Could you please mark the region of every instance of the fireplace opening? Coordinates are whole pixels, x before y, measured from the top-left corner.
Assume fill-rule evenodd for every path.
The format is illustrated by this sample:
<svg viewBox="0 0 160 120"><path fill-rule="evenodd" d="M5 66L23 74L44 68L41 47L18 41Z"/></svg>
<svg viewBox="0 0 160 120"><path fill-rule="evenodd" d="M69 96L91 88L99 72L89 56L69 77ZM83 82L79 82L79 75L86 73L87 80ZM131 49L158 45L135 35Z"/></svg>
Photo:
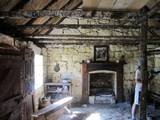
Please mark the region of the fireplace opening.
<svg viewBox="0 0 160 120"><path fill-rule="evenodd" d="M112 71L102 70L98 70L100 71L94 71L93 73L93 71L89 73L89 85L88 83L89 90L89 94L91 100L91 98L93 99L94 97L94 102L97 103L110 103L114 101L115 103L116 89L116 72Z"/></svg>
<svg viewBox="0 0 160 120"><path fill-rule="evenodd" d="M90 89L89 87L90 92L90 96L95 95L107 94L111 94L115 91L113 91L114 86L113 88L114 82L114 74L112 73L93 73L95 74L90 74Z"/></svg>

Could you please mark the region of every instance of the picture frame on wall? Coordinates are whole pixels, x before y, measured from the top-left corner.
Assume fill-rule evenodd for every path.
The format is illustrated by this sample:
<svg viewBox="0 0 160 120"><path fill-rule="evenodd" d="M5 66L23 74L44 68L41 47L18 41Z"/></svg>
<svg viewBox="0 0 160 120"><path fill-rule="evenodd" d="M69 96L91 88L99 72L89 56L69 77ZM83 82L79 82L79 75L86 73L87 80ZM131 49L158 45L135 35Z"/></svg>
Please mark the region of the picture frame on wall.
<svg viewBox="0 0 160 120"><path fill-rule="evenodd" d="M108 60L108 46L106 45L96 45L98 46L94 46L94 61L97 62L107 62Z"/></svg>

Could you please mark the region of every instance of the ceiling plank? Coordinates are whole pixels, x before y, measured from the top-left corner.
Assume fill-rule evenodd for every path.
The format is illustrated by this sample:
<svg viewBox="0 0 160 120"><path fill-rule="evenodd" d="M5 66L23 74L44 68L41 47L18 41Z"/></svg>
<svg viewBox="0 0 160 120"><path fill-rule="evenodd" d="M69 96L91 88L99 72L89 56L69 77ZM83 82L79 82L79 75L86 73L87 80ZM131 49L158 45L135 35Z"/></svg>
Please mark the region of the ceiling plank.
<svg viewBox="0 0 160 120"><path fill-rule="evenodd" d="M69 0L71 1L62 8L64 10L71 10L79 6L82 2L82 0L75 0L77 1L73 0ZM64 18L60 17L58 18L60 19L51 18L47 20L44 24L58 24L62 21L63 21ZM33 34L44 34L49 33L53 30L51 29L40 29Z"/></svg>
<svg viewBox="0 0 160 120"><path fill-rule="evenodd" d="M23 9L25 5L30 1L28 0L19 0L21 1L10 10L11 11L13 11Z"/></svg>
<svg viewBox="0 0 160 120"><path fill-rule="evenodd" d="M26 3L20 11L23 10L21 11L26 11L24 10L28 11L32 10L30 11L34 10L32 11L37 10L42 10L44 7L45 6L49 4L52 0L28 0L30 1ZM6 22L12 25L16 25L14 24L19 25L23 25L27 23L29 21L30 21L31 18L23 18L19 19L13 18L14 19L10 18L8 18L4 20L6 21Z"/></svg>
<svg viewBox="0 0 160 120"><path fill-rule="evenodd" d="M1 0L0 3L0 11L9 11L13 8L20 2L22 1L20 0Z"/></svg>
<svg viewBox="0 0 160 120"><path fill-rule="evenodd" d="M51 10L58 10L64 7L70 0L56 0L58 1L54 2L54 4L49 5L51 6L46 7L46 9ZM36 19L35 19L28 23L29 24L43 24L48 20L51 18L48 16L45 17L40 17ZM30 34L36 31L34 30L25 30L25 32L29 34L30 32Z"/></svg>
<svg viewBox="0 0 160 120"><path fill-rule="evenodd" d="M54 1L51 1L46 7L45 5L43 9L46 9L50 6L56 2L57 1L52 0ZM36 19L32 19L25 24L28 25L32 24L35 20Z"/></svg>
<svg viewBox="0 0 160 120"><path fill-rule="evenodd" d="M145 6L149 0L83 0L83 8L89 10L105 10L112 9L116 10L118 9L123 10L127 9L131 11L132 9L132 11L134 10L138 10Z"/></svg>

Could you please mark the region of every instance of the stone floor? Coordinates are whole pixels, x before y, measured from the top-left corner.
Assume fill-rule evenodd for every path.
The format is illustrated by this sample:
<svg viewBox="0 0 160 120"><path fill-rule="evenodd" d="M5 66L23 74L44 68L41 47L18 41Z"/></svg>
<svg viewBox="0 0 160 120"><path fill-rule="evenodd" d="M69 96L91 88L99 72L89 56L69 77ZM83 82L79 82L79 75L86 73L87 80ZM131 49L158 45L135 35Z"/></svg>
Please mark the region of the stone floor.
<svg viewBox="0 0 160 120"><path fill-rule="evenodd" d="M120 104L102 104L86 105L82 105L81 107L77 107L71 108L71 112L73 113L70 114L65 114L58 119L61 120L131 120L131 112L130 114L131 109L130 105L126 103L122 103Z"/></svg>

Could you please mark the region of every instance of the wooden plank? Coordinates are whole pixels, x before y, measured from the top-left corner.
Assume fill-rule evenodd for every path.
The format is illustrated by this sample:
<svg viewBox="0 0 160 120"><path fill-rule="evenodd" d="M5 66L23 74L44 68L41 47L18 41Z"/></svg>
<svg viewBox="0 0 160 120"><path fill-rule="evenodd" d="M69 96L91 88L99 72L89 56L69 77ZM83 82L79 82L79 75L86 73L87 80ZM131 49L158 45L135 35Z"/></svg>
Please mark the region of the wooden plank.
<svg viewBox="0 0 160 120"><path fill-rule="evenodd" d="M139 10L145 6L149 0L117 0L114 6L113 5L113 9L125 9L134 11Z"/></svg>
<svg viewBox="0 0 160 120"><path fill-rule="evenodd" d="M41 10L52 1L50 0L28 0L30 1L26 4L24 6L22 10ZM10 19L6 20L12 25L16 25L15 24L19 25L23 25L27 23L30 19L28 18L23 18L21 19Z"/></svg>
<svg viewBox="0 0 160 120"><path fill-rule="evenodd" d="M64 7L70 0L58 0L54 2L55 3L47 7L48 10L58 10ZM29 24L43 24L50 19L49 15L48 17L40 17L36 19L35 19ZM36 31L34 30L25 30L24 32L28 33L32 33Z"/></svg>
<svg viewBox="0 0 160 120"><path fill-rule="evenodd" d="M3 11L1 10L6 11L10 11L14 6L18 4L21 0L1 0L0 3L0 11Z"/></svg>
<svg viewBox="0 0 160 120"><path fill-rule="evenodd" d="M72 101L73 97L67 97L65 98L64 98L46 107L40 110L33 114L32 113L32 117L37 117L50 113L58 110L67 104Z"/></svg>
<svg viewBox="0 0 160 120"><path fill-rule="evenodd" d="M129 6L136 0L117 0L114 5L113 8L114 9L129 9Z"/></svg>
<svg viewBox="0 0 160 120"><path fill-rule="evenodd" d="M69 1L67 0L63 2L60 1L62 0L59 0L56 2L57 3L53 5L48 7L48 9L52 10L63 9L66 5L70 4L71 0ZM47 16L44 22L41 22L41 24L50 24L48 23L53 24L58 24L59 22L62 18L58 16L56 16L52 18L47 18ZM34 34L41 32L41 33L44 32L46 33L49 29L36 29L38 30L34 31ZM58 5L59 4L61 5Z"/></svg>
<svg viewBox="0 0 160 120"><path fill-rule="evenodd" d="M139 0L141 1L137 0L83 0L83 8L86 9L101 9L105 10L109 9L113 9L126 10L124 9L133 10L138 10L142 8L142 7L146 5L149 0Z"/></svg>
<svg viewBox="0 0 160 120"><path fill-rule="evenodd" d="M75 0L77 1L73 0L69 0L71 1L62 8L62 9L66 10L70 10L74 9L80 5L81 3L82 5L82 0ZM46 20L46 24L60 24L63 20L65 18L59 17L59 19L56 19L55 17L53 18L52 18L47 21ZM43 30L38 33L42 34L49 34L53 29L54 28L50 29L44 29L46 30L42 29Z"/></svg>
<svg viewBox="0 0 160 120"><path fill-rule="evenodd" d="M83 8L86 9L97 9L95 10L102 9L106 9L104 10L108 9L112 9L114 4L115 4L116 0L83 0Z"/></svg>
<svg viewBox="0 0 160 120"><path fill-rule="evenodd" d="M138 10L142 8L146 5L147 5L148 2L152 0L135 0L132 2L133 3L129 5L128 8L128 9L133 10Z"/></svg>

